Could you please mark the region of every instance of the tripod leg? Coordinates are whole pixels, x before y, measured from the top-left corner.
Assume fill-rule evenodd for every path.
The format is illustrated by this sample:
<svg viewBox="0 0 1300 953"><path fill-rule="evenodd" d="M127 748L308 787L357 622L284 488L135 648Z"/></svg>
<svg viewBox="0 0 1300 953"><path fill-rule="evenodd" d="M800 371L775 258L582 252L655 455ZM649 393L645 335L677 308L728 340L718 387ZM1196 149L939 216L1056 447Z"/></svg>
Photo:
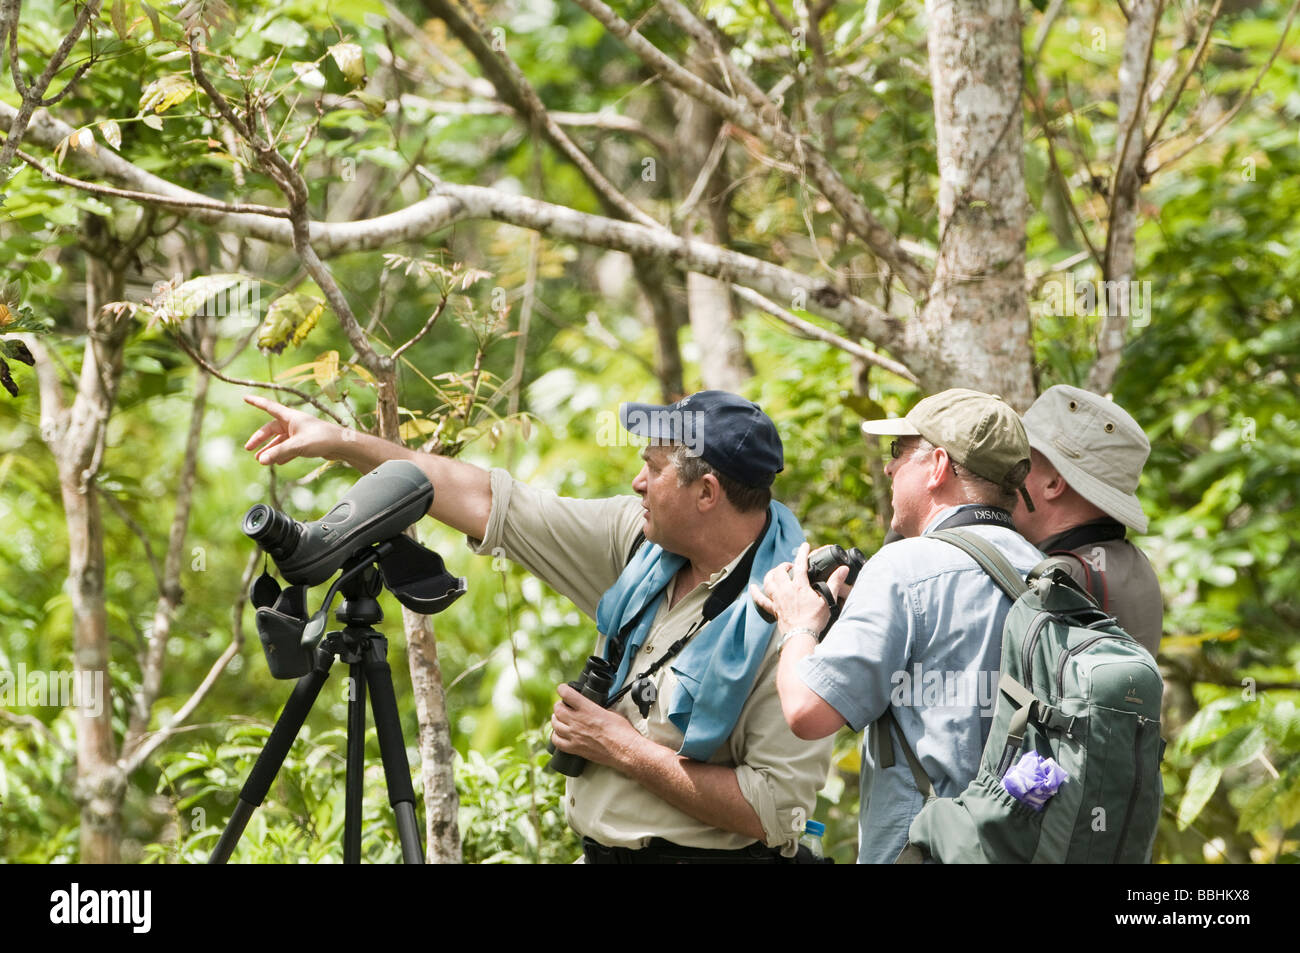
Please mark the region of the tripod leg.
<svg viewBox="0 0 1300 953"><path fill-rule="evenodd" d="M358 864L361 859L361 840L366 718L366 683L363 665L359 662L353 662L350 667L350 684L347 732L347 765L345 798L344 864Z"/></svg>
<svg viewBox="0 0 1300 953"><path fill-rule="evenodd" d="M416 864L425 862L414 809L415 799L390 669L386 660L387 640L380 635L371 638L364 663L381 752L390 802L395 812L404 862Z"/></svg>
<svg viewBox="0 0 1300 953"><path fill-rule="evenodd" d="M244 785L230 819L209 860L209 864L223 864L229 859L253 812L263 801L285 758L313 705L328 675L335 656L318 649L315 669L307 675L299 679Z"/></svg>

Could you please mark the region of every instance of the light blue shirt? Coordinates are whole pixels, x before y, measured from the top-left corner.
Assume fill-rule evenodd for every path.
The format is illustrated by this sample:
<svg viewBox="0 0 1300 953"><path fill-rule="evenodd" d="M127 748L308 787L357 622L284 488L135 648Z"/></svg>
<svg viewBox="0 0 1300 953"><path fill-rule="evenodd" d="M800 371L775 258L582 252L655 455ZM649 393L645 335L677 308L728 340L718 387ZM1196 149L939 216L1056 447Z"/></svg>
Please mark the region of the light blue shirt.
<svg viewBox="0 0 1300 953"><path fill-rule="evenodd" d="M800 661L798 671L805 684L839 712L853 729L860 730L880 718L888 706L940 797L958 796L976 775L995 706L1003 624L1012 602L969 555L948 542L925 537L962 507L950 507L931 520L921 537L899 540L882 547L865 565L837 621L813 654ZM892 863L906 842L909 825L924 803L900 746L895 745L895 764L887 770L878 770L879 754L864 740L861 762L859 863ZM989 523L961 527L988 540L1024 575L1045 557L1015 531Z"/></svg>

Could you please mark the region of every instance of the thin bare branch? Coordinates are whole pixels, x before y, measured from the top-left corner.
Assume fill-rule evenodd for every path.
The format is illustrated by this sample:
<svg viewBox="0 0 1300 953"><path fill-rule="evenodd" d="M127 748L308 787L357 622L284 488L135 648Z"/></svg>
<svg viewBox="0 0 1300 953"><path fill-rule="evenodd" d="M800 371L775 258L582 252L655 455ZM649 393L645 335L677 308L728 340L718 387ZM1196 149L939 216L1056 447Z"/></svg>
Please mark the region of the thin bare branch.
<svg viewBox="0 0 1300 953"><path fill-rule="evenodd" d="M252 549L241 578L238 594L231 609L231 642L210 668L204 679L187 700L177 711L169 724L158 732L136 736L134 747L124 746L121 762L128 774L137 769L163 744L173 736L184 729L184 724L215 684L217 679L242 648L244 643L243 626L243 611L248 599L248 591L257 567L263 558L259 550Z"/></svg>
<svg viewBox="0 0 1300 953"><path fill-rule="evenodd" d="M1101 253L1093 243L1073 199L1071 187L1059 164L1056 152L1055 141L1050 122L1046 114L1045 106L1037 96L1030 92L1030 98L1038 115L1048 147L1048 155L1050 167L1058 182L1070 213L1088 250L1088 254L1094 259L1099 269L1105 268Z"/></svg>
<svg viewBox="0 0 1300 953"><path fill-rule="evenodd" d="M449 300L449 295L444 295L437 306L421 329L392 353L391 358L395 361L407 350L424 337L433 327L444 310Z"/></svg>
<svg viewBox="0 0 1300 953"><path fill-rule="evenodd" d="M1191 76L1195 71L1208 45L1212 30L1217 20L1222 7L1223 0L1216 0L1210 12L1209 18L1202 32L1194 52L1189 60L1171 99L1146 137L1147 149L1151 148L1164 124L1180 100Z"/></svg>
<svg viewBox="0 0 1300 953"><path fill-rule="evenodd" d="M186 199L99 185L62 174L21 149L17 149L14 154L25 163L40 173L44 179L89 193L106 197L119 198L147 205L178 209L199 209L216 211L226 214L249 214L285 219L289 218L289 210L261 205L237 203L225 203L207 199Z"/></svg>
<svg viewBox="0 0 1300 953"><path fill-rule="evenodd" d="M1300 0L1295 0L1290 7L1277 44L1249 88L1228 111L1201 133L1193 142L1170 158L1160 163L1150 172L1151 176L1180 160L1205 142L1230 122L1253 96L1261 81L1269 71L1285 43L1298 10L1300 10Z"/></svg>
<svg viewBox="0 0 1300 953"><path fill-rule="evenodd" d="M702 102L725 119L754 133L805 168L809 177L854 232L858 234L878 256L890 264L905 287L916 298L923 298L929 287L929 276L925 269L900 247L894 235L877 220L818 150L791 131L784 116L775 108L760 116L753 105L726 95L681 66L648 41L632 26L599 0L575 0L578 4L628 45L648 66L676 88ZM660 6L699 43L709 50L717 50L716 38L690 12L673 0L663 0ZM729 77L744 94L756 93L766 99L749 78L725 57Z"/></svg>
<svg viewBox="0 0 1300 953"><path fill-rule="evenodd" d="M488 29L470 5L452 0L424 0L427 10L444 21L471 53L495 88L500 98L544 132L548 141L577 167L611 213L615 210L631 221L648 226L658 225L656 220L633 204L618 188L613 185L549 114L539 97L520 69L505 52L493 49Z"/></svg>
<svg viewBox="0 0 1300 953"><path fill-rule="evenodd" d="M723 156L730 133L730 126L724 122L720 127L714 142L701 168L689 193L681 205L674 213L674 219L679 222L684 221L689 218L706 189Z"/></svg>
<svg viewBox="0 0 1300 953"><path fill-rule="evenodd" d="M147 533L130 514L114 494L97 486L101 499L105 500L122 521L141 542L147 561L160 591L163 587L163 572L154 552Z"/></svg>
<svg viewBox="0 0 1300 953"><path fill-rule="evenodd" d="M68 755L74 754L66 748L57 737L40 719L33 716L16 714L0 707L0 717L14 724L27 729L41 736L47 744Z"/></svg>
<svg viewBox="0 0 1300 953"><path fill-rule="evenodd" d="M917 377L903 365L803 319L795 315L764 296L744 287L732 286L739 297L776 318L806 337L813 338L835 347L894 374L914 384L919 382Z"/></svg>
<svg viewBox="0 0 1300 953"><path fill-rule="evenodd" d="M84 73L89 63L78 69L62 94L47 100L42 97L91 19L98 16L102 0L88 0L80 10L72 28L51 57L41 75L28 86L22 79L17 44L17 35L21 9L20 3L12 3L5 19L9 27L9 42L11 69L16 87L22 97L22 101L10 126L4 146L0 150L0 170L7 170L14 157L14 153L22 140L31 117L37 107L54 105Z"/></svg>
<svg viewBox="0 0 1300 953"><path fill-rule="evenodd" d="M310 395L291 386L256 380L237 378L226 375L193 349L181 334L173 334L172 339L193 361L207 373L224 382L237 386L262 388L291 394L310 404L322 413L345 427L344 421Z"/></svg>

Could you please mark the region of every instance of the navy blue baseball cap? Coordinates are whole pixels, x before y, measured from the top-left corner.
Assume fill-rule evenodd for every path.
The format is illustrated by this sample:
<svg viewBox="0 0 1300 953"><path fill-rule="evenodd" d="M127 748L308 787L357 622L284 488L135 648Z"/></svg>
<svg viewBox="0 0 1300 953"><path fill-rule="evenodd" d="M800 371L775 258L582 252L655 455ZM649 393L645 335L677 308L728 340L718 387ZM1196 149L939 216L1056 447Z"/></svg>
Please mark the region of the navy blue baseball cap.
<svg viewBox="0 0 1300 953"><path fill-rule="evenodd" d="M692 453L701 457L717 471L746 486L767 488L783 468L783 446L774 423L756 404L729 392L710 390L696 393L669 405L658 405L628 402L620 406L620 423L629 432L659 443L683 444Z"/></svg>

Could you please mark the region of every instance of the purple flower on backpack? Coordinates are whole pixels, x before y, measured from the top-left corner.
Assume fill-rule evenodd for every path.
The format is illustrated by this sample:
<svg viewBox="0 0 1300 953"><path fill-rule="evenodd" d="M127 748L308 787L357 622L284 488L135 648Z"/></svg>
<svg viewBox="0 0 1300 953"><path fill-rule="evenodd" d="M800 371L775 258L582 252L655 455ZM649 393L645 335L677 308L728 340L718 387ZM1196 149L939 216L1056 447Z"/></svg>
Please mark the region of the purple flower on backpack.
<svg viewBox="0 0 1300 953"><path fill-rule="evenodd" d="M1068 778L1066 771L1050 757L1045 759L1036 752L1030 751L1008 770L1002 782L1005 789L1016 799L1027 804L1037 811L1041 811L1047 800L1051 798Z"/></svg>

